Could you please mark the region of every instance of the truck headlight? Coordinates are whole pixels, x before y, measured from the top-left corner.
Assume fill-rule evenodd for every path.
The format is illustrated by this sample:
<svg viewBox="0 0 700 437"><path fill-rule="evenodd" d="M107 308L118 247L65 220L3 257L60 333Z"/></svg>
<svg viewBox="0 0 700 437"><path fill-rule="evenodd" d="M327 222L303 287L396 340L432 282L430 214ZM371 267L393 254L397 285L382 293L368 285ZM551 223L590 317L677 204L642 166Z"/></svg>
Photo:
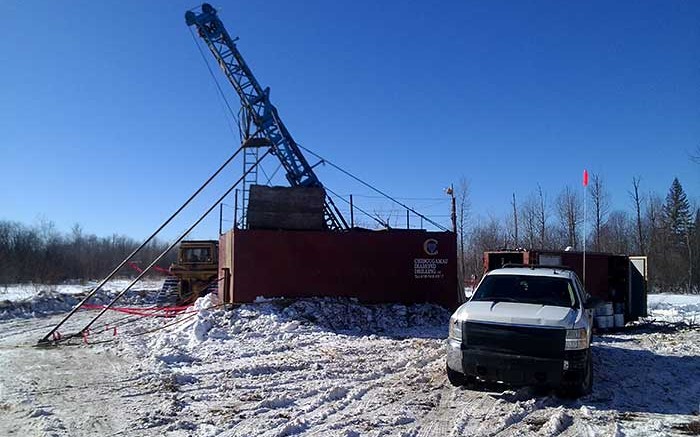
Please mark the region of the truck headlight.
<svg viewBox="0 0 700 437"><path fill-rule="evenodd" d="M451 316L449 324L449 337L453 339L462 340L462 326L463 322Z"/></svg>
<svg viewBox="0 0 700 437"><path fill-rule="evenodd" d="M587 349L589 346L589 337L586 328L581 328L579 329L569 329L566 331L565 350L576 350Z"/></svg>

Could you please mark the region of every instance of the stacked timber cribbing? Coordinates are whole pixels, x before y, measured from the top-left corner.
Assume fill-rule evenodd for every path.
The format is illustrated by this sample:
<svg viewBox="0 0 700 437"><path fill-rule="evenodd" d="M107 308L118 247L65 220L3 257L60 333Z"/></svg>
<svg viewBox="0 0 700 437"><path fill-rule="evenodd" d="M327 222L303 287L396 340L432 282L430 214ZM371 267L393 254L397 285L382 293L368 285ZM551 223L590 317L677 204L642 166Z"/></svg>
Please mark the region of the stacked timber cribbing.
<svg viewBox="0 0 700 437"><path fill-rule="evenodd" d="M313 230L322 230L325 224L323 212L324 210L325 190L319 187L271 187L256 185L252 185L250 191L250 198L247 211L247 221L249 229L264 229Z"/></svg>

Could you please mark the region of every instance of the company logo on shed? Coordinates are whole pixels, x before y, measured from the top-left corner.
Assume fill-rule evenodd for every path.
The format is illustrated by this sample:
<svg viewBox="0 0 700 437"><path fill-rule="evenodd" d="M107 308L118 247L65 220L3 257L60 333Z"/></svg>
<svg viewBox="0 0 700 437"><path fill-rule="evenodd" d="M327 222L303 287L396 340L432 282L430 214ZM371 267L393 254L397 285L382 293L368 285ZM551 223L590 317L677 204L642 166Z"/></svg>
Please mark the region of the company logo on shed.
<svg viewBox="0 0 700 437"><path fill-rule="evenodd" d="M438 241L435 239L430 238L424 241L423 246L424 251L427 255L434 256L438 254Z"/></svg>
<svg viewBox="0 0 700 437"><path fill-rule="evenodd" d="M445 275L442 269L448 263L448 259L432 258L414 258L414 277L417 279L444 279ZM431 257L438 255L438 240L431 238L425 240L423 244L423 249L426 254Z"/></svg>

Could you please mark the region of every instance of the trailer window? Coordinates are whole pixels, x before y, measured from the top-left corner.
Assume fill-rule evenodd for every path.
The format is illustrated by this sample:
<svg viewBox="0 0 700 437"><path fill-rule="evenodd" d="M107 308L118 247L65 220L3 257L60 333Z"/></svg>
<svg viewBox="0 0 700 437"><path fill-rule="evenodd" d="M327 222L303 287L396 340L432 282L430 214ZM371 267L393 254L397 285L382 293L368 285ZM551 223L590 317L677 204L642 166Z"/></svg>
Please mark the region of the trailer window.
<svg viewBox="0 0 700 437"><path fill-rule="evenodd" d="M515 302L568 307L577 307L578 301L573 286L569 280L564 278L524 275L490 275L485 277L475 292L472 300L481 301Z"/></svg>
<svg viewBox="0 0 700 437"><path fill-rule="evenodd" d="M188 263L204 263L212 261L210 248L206 247L200 248L190 248L184 249L183 254L183 262Z"/></svg>

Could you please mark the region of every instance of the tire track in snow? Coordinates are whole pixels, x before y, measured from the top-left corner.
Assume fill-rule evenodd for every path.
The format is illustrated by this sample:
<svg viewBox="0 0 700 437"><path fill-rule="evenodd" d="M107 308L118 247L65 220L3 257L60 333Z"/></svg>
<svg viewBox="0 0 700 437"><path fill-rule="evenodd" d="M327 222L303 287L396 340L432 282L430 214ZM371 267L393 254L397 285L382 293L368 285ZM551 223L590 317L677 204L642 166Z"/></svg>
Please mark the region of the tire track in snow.
<svg viewBox="0 0 700 437"><path fill-rule="evenodd" d="M452 393L453 387L447 387L444 383L442 389L437 394L438 398L438 402L436 406L418 422L417 427L419 431L417 437L422 437L445 436L449 435L456 417L456 412L457 408L454 406Z"/></svg>
<svg viewBox="0 0 700 437"><path fill-rule="evenodd" d="M488 396L482 393L463 389L464 393L454 392L456 396L452 401L454 403L459 402L461 409L457 413L449 436L464 436L482 435L481 429L484 419L489 413L493 407L495 401Z"/></svg>
<svg viewBox="0 0 700 437"><path fill-rule="evenodd" d="M342 390L333 392L335 399L318 399L290 420L297 423L304 423L315 428L314 434L323 435L327 432L332 432L349 427L355 427L363 432L385 424L372 423L366 416L396 416L397 406L414 403L418 405L426 393L419 391L407 396L401 392L401 387L405 381L418 380L413 376L407 377L407 373L417 371L411 365L424 366L426 362L434 363L442 359L440 350L442 346L440 342L433 341L433 349L421 357L410 356L394 363L382 373L374 372L360 377L361 373L351 374L347 372L335 373L326 380L335 381ZM374 347L369 350L364 347L346 347L341 353L347 357L353 352L376 358L367 360L367 367L375 367L386 361L385 353L381 347ZM414 422L413 418L398 415L392 425L405 425ZM355 384L359 381L363 383L361 387L350 389L347 384ZM421 349L410 347L414 354ZM412 346L410 342L403 342L406 347ZM286 428L281 428L283 432L290 431Z"/></svg>
<svg viewBox="0 0 700 437"><path fill-rule="evenodd" d="M122 429L128 412L136 403L147 405L151 398L132 400L114 396L114 391L120 389L123 384L132 384L139 379L124 378L129 363L112 353L108 352L102 347L63 346L49 349L31 348L0 351L0 365L3 369L0 379L0 391L5 417L0 423L0 435L47 435L51 436L72 435L106 435ZM27 330L21 335L13 336L13 341L36 342L36 330L44 327L47 319L42 319L40 326ZM85 323L88 313L78 313L73 324ZM47 320L59 321L60 316L53 316ZM12 324L8 329L13 330L18 328L17 324ZM7 332L7 325L1 324L3 332ZM23 322L20 327L31 327ZM9 407L5 408L5 401Z"/></svg>

